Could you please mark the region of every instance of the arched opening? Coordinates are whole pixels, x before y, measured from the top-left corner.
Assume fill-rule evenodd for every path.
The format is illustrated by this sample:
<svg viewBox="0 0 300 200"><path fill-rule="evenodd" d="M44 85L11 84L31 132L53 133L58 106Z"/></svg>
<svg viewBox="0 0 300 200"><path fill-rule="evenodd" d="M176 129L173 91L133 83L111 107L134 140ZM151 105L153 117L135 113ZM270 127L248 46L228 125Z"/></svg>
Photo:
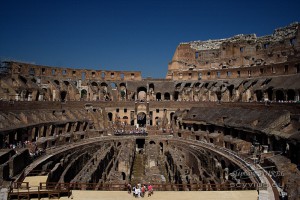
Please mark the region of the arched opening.
<svg viewBox="0 0 300 200"><path fill-rule="evenodd" d="M67 96L67 92L65 91L61 91L60 93L61 101L64 102L65 101Z"/></svg>
<svg viewBox="0 0 300 200"><path fill-rule="evenodd" d="M119 84L120 88L120 96L122 100L125 100L126 98L126 84L125 83L121 83Z"/></svg>
<svg viewBox="0 0 300 200"><path fill-rule="evenodd" d="M290 101L294 101L295 99L295 91L290 89L290 90L287 91L287 100Z"/></svg>
<svg viewBox="0 0 300 200"><path fill-rule="evenodd" d="M170 121L172 121L173 120L174 112L171 112L170 115Z"/></svg>
<svg viewBox="0 0 300 200"><path fill-rule="evenodd" d="M147 92L147 89L144 87L140 87L137 89L138 99L140 101L146 101L146 97L148 96L146 96Z"/></svg>
<svg viewBox="0 0 300 200"><path fill-rule="evenodd" d="M156 100L159 101L161 100L161 93L157 93L156 96Z"/></svg>
<svg viewBox="0 0 300 200"><path fill-rule="evenodd" d="M64 84L67 86L69 86L70 83L68 81L64 81Z"/></svg>
<svg viewBox="0 0 300 200"><path fill-rule="evenodd" d="M155 142L151 140L149 143L150 144L155 144L153 145L157 144Z"/></svg>
<svg viewBox="0 0 300 200"><path fill-rule="evenodd" d="M109 111L108 116L109 121L112 121L113 117L113 114L110 112Z"/></svg>
<svg viewBox="0 0 300 200"><path fill-rule="evenodd" d="M101 100L105 100L105 101L109 100L109 96L108 89L107 90L108 86L107 83L103 82L100 84L100 98Z"/></svg>
<svg viewBox="0 0 300 200"><path fill-rule="evenodd" d="M263 101L263 94L261 90L256 90L255 92L257 101Z"/></svg>
<svg viewBox="0 0 300 200"><path fill-rule="evenodd" d="M199 129L198 125L194 123L193 122L193 126L192 124L194 131L198 131Z"/></svg>
<svg viewBox="0 0 300 200"><path fill-rule="evenodd" d="M150 93L152 91L154 91L154 85L155 84L151 83L149 85L149 89Z"/></svg>
<svg viewBox="0 0 300 200"><path fill-rule="evenodd" d="M99 85L101 85L101 87L107 87L108 86L107 83L103 82Z"/></svg>
<svg viewBox="0 0 300 200"><path fill-rule="evenodd" d="M161 121L162 121L160 117L155 117L155 124L156 126L160 126L161 125Z"/></svg>
<svg viewBox="0 0 300 200"><path fill-rule="evenodd" d="M164 100L170 100L170 94L169 93L165 93L164 96Z"/></svg>
<svg viewBox="0 0 300 200"><path fill-rule="evenodd" d="M82 91L81 89L81 99L86 100L87 98L87 92L84 88Z"/></svg>
<svg viewBox="0 0 300 200"><path fill-rule="evenodd" d="M95 87L99 86L98 85L96 82L92 82L91 85Z"/></svg>
<svg viewBox="0 0 300 200"><path fill-rule="evenodd" d="M231 101L231 99L233 95L234 85L229 85L231 86L227 86L228 92L229 90L229 98Z"/></svg>
<svg viewBox="0 0 300 200"><path fill-rule="evenodd" d="M276 101L284 101L284 95L283 91L279 90L277 90L276 93Z"/></svg>
<svg viewBox="0 0 300 200"><path fill-rule="evenodd" d="M146 114L144 112L140 112L139 114L138 112L137 118L137 122L139 126L140 127L144 127L146 124Z"/></svg>
<svg viewBox="0 0 300 200"><path fill-rule="evenodd" d="M122 180L126 180L126 176L125 172L122 172Z"/></svg>
<svg viewBox="0 0 300 200"><path fill-rule="evenodd" d="M174 100L177 101L179 97L179 93L180 92L176 91L174 93Z"/></svg>
<svg viewBox="0 0 300 200"><path fill-rule="evenodd" d="M60 84L58 80L54 80L54 83L59 86Z"/></svg>
<svg viewBox="0 0 300 200"><path fill-rule="evenodd" d="M126 126L128 123L128 118L129 117L125 116L123 118L123 122Z"/></svg>

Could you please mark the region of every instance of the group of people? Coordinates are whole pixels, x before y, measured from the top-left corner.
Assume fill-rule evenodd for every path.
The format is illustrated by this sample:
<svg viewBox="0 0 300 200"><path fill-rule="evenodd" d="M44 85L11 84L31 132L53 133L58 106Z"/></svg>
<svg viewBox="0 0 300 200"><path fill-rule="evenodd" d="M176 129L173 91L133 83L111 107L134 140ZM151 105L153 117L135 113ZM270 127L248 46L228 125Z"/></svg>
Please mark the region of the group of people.
<svg viewBox="0 0 300 200"><path fill-rule="evenodd" d="M150 183L149 185L144 184L140 184L140 183L135 186L132 187L130 183L127 186L127 190L130 195L132 191L133 196L137 198L142 197L144 197L146 193L147 192L148 192L148 196L149 198L152 194L153 196L153 187Z"/></svg>

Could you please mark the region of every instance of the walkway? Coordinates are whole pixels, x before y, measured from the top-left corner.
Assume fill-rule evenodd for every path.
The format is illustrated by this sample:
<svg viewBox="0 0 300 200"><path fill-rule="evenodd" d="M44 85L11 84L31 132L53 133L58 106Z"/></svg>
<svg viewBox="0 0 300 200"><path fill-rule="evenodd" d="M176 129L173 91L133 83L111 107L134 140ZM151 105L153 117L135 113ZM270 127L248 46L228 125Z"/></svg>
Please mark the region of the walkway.
<svg viewBox="0 0 300 200"><path fill-rule="evenodd" d="M143 199L153 200L164 200L168 199L177 200L214 200L218 199L227 200L241 200L239 199L248 200L257 200L258 195L256 190L248 190L246 191L196 191L180 192L158 191L154 192L154 195L150 197L146 197ZM61 197L60 200L68 200L73 197L73 200L100 200L98 199L105 200L132 200L137 199L131 195L124 191L113 191L115 192L107 191L81 191L75 190L77 191L72 191L72 196L68 199L68 197ZM45 200L49 198L40 198ZM140 200L144 198L139 198Z"/></svg>

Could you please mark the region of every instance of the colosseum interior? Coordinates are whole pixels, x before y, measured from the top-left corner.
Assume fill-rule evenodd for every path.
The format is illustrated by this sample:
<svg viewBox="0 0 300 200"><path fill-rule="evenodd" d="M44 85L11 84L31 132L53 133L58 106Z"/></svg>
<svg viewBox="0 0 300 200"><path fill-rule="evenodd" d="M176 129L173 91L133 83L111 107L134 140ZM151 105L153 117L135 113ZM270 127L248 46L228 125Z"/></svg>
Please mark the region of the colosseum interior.
<svg viewBox="0 0 300 200"><path fill-rule="evenodd" d="M300 198L300 106L299 102L300 86L300 23L294 23L285 27L276 29L272 34L261 37L254 35L237 35L227 39L188 42L179 44L169 65L165 79L143 78L140 71L113 71L63 68L8 61L1 63L0 78L0 175L1 192L11 199L30 198L35 195L58 195L75 190L126 190L127 184L152 184L156 190L169 191L186 191L257 190L260 199L279 199L285 195L291 200ZM43 177L37 190L29 190L28 180L33 177Z"/></svg>

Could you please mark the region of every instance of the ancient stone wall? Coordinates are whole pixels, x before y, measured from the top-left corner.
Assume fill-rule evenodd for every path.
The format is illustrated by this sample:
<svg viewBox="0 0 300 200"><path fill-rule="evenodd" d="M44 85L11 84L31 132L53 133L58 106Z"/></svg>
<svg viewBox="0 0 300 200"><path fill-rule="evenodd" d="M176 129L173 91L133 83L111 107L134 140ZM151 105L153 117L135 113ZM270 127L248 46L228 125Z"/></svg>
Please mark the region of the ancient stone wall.
<svg viewBox="0 0 300 200"><path fill-rule="evenodd" d="M214 79L235 78L240 77L244 78L249 77L265 76L269 74L278 75L290 74L299 72L299 50L300 46L299 37L299 23L295 23L283 28L276 29L272 35L258 37L254 34L250 35L237 35L231 38L226 39L202 41L197 41L186 43L182 43L177 47L172 60L169 64L168 71L166 78L174 80L196 80L205 79L203 80ZM296 63L288 63L288 62L296 60Z"/></svg>

